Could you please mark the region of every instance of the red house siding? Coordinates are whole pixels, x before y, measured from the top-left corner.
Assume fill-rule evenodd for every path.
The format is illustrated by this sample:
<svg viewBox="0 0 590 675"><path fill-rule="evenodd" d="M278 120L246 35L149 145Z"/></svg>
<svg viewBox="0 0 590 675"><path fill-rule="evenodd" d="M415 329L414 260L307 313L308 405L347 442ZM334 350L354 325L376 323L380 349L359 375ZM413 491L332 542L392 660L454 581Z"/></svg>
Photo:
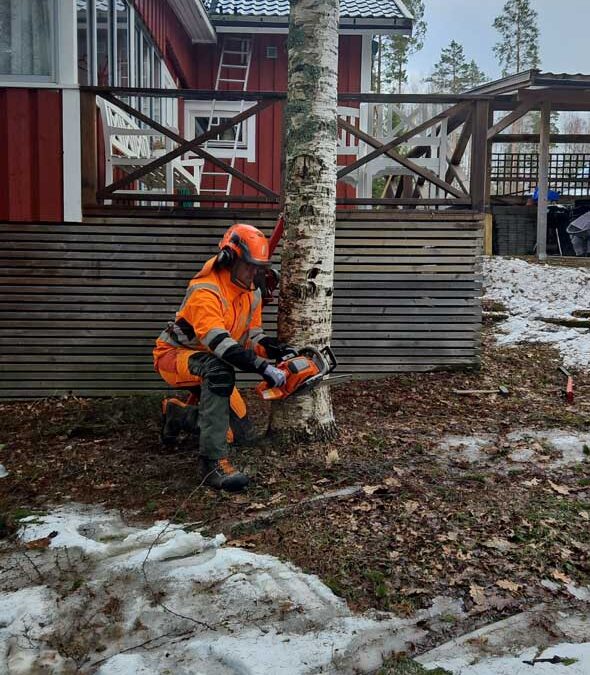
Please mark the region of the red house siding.
<svg viewBox="0 0 590 675"><path fill-rule="evenodd" d="M182 88L195 88L197 80L197 61L193 44L176 15L165 0L133 0L134 5L151 34L158 48L164 56L170 72L178 78Z"/></svg>
<svg viewBox="0 0 590 675"><path fill-rule="evenodd" d="M11 89L0 89L0 138L3 144L3 150L0 154L0 221L63 221L62 140L62 104L60 90Z"/></svg>
<svg viewBox="0 0 590 675"><path fill-rule="evenodd" d="M277 103L258 114L256 125L256 162L248 162L243 159L236 160L235 167L278 193L281 189L280 178L282 143L282 106ZM285 92L287 88L287 62L286 35L255 34L248 87L248 91L270 91ZM341 36L339 50L339 92L359 92L361 79L361 56L362 38L358 36ZM208 46L202 45L195 46L195 52L199 65L196 88L203 89L214 89L221 44ZM232 194L242 196L258 195L257 191L234 178L232 185ZM338 197L355 197L354 188L343 184L338 184ZM277 59L271 59L266 57L266 46L277 46ZM217 185L204 181L203 187L224 187L226 181L218 180ZM227 90L233 87L228 83L222 83L219 90ZM210 171L214 167L206 166L205 170Z"/></svg>

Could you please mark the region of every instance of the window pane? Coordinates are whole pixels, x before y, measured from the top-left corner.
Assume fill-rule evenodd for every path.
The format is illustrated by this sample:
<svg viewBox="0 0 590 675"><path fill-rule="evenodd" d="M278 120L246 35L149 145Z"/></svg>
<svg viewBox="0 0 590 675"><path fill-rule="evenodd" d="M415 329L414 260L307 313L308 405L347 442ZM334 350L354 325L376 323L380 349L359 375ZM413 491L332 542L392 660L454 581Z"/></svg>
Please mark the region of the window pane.
<svg viewBox="0 0 590 675"><path fill-rule="evenodd" d="M78 57L78 81L80 85L86 85L91 84L90 70L88 50L88 13L87 0L77 0L77 35Z"/></svg>
<svg viewBox="0 0 590 675"><path fill-rule="evenodd" d="M126 2L122 0L117 0L116 9L117 41L117 82L118 86L129 86L129 9Z"/></svg>
<svg viewBox="0 0 590 675"><path fill-rule="evenodd" d="M53 61L52 57L53 43L53 11L54 5L52 0L0 0L0 74L51 77L53 73Z"/></svg>
<svg viewBox="0 0 590 675"><path fill-rule="evenodd" d="M107 0L96 0L96 21L97 27L96 34L97 56L97 76L99 85L109 85L109 29L110 31L109 18L110 12Z"/></svg>
<svg viewBox="0 0 590 675"><path fill-rule="evenodd" d="M241 123L233 127L226 129L213 140L209 141L210 147L233 147L236 140L236 133L238 134L237 143L237 148L245 148L246 144L244 136L245 125ZM199 116L195 118L195 136L201 135L207 131L209 126L209 116ZM229 121L230 117L224 117L214 116L211 121L211 126L215 126L223 124Z"/></svg>
<svg viewBox="0 0 590 675"><path fill-rule="evenodd" d="M150 87L152 78L151 60L152 54L151 46L148 41L145 37L143 40L142 67L142 77L141 86L146 87Z"/></svg>

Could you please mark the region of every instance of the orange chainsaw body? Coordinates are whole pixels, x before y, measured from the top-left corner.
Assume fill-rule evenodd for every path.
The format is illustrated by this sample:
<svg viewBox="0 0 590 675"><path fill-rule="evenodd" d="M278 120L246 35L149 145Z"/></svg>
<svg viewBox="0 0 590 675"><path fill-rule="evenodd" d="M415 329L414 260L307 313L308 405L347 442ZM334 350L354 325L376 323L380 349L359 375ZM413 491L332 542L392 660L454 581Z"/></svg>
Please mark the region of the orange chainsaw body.
<svg viewBox="0 0 590 675"><path fill-rule="evenodd" d="M256 393L264 400L282 400L296 393L302 393L315 387L331 372L336 368L337 362L330 347L325 347L320 350L310 347L303 347L297 355L278 363L276 367L283 371L286 377L286 383L281 387L272 387L265 381L260 382L255 389Z"/></svg>

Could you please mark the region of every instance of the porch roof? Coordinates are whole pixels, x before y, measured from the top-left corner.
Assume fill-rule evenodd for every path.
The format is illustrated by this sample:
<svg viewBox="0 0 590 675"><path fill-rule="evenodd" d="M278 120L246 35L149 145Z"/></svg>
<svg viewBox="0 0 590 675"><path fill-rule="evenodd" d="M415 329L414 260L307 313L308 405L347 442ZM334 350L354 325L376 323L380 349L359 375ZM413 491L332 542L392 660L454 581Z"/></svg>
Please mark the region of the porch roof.
<svg viewBox="0 0 590 675"><path fill-rule="evenodd" d="M401 0L341 0L340 7L340 28L368 29L373 28L400 31L411 30L413 17ZM230 23L237 23L241 25L248 21L256 21L258 25L266 24L286 26L288 22L289 10L289 0L205 0L205 5L214 24L219 25L226 25Z"/></svg>

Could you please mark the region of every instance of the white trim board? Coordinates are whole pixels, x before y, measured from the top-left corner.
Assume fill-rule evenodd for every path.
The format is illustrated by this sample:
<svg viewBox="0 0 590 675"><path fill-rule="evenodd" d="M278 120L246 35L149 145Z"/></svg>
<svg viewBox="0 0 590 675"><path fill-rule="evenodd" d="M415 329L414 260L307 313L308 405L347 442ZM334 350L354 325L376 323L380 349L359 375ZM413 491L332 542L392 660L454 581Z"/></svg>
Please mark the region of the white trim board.
<svg viewBox="0 0 590 675"><path fill-rule="evenodd" d="M63 214L64 222L82 222L82 202L81 187L82 183L81 168L80 102L80 95L78 90L74 89L62 90L62 133L63 155L62 159L63 173Z"/></svg>

